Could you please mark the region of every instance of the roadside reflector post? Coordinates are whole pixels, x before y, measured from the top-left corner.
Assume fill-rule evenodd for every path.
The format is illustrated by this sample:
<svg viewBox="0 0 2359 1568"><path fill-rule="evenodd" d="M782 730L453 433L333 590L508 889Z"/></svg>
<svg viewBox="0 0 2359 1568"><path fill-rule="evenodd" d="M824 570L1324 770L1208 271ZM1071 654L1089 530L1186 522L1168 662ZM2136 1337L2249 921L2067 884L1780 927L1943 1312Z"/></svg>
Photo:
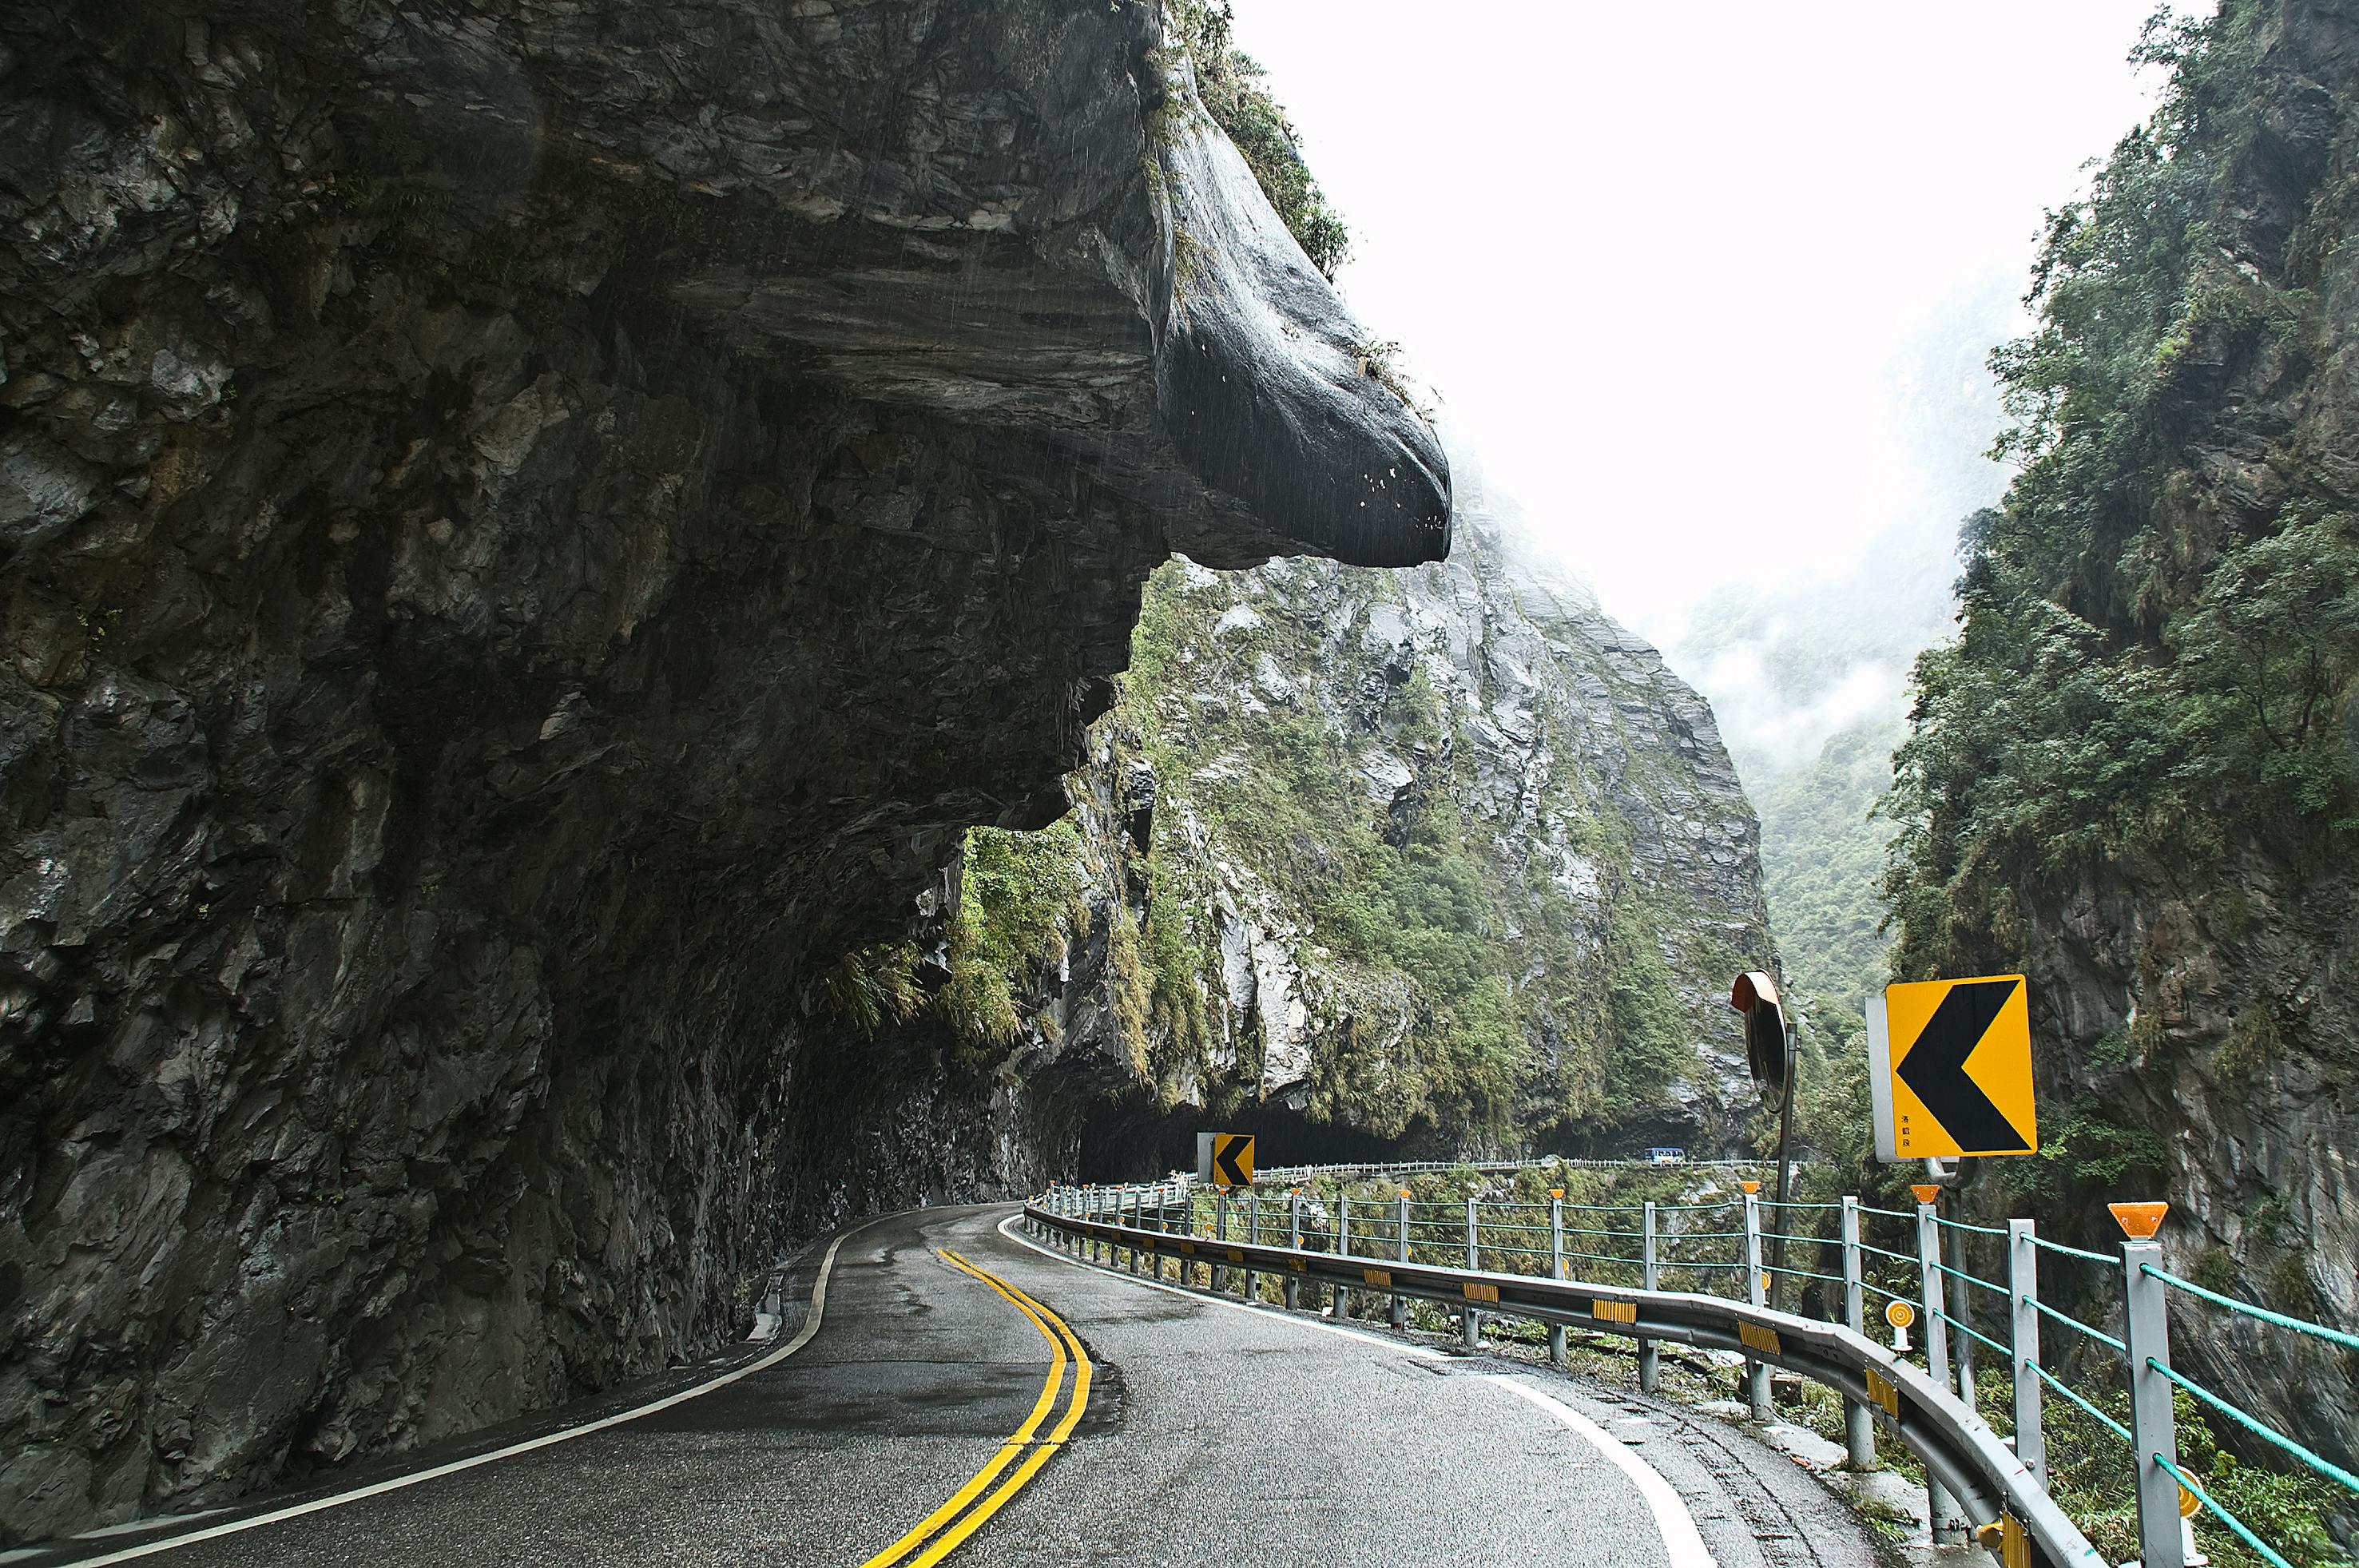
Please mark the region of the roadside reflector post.
<svg viewBox="0 0 2359 1568"><path fill-rule="evenodd" d="M1934 1202L1940 1188L1923 1183L1911 1188L1918 1201L1918 1247L1921 1293L1924 1308L1924 1335L1929 1376L1937 1386L1945 1389L1951 1387L1944 1279L1940 1270L1940 1236ZM1948 1489L1928 1475L1929 1506L1933 1543L1937 1546L1964 1544L1970 1530Z"/></svg>
<svg viewBox="0 0 2359 1568"><path fill-rule="evenodd" d="M1288 1220L1289 1247L1299 1251L1303 1243L1301 1222L1301 1193L1299 1187L1289 1190ZM1290 1270L1283 1281L1283 1301L1288 1310L1298 1310L1300 1305L1299 1277Z"/></svg>
<svg viewBox="0 0 2359 1568"><path fill-rule="evenodd" d="M1465 1202L1465 1247L1466 1267L1470 1271L1479 1269L1477 1198L1470 1195ZM1479 1348L1481 1342L1481 1315L1470 1305L1462 1309L1462 1321L1463 1345L1469 1348Z"/></svg>
<svg viewBox="0 0 2359 1568"><path fill-rule="evenodd" d="M1409 1260L1409 1191L1404 1188L1398 1190L1396 1204L1397 1258L1399 1262L1406 1263ZM1390 1298L1390 1323L1395 1331L1405 1331L1408 1324L1408 1297L1396 1291Z"/></svg>
<svg viewBox="0 0 2359 1568"><path fill-rule="evenodd" d="M2186 1568L2180 1510L2180 1485L2162 1462L2178 1465L2171 1384L2159 1369L2169 1367L2167 1286L2147 1269L2161 1268L2161 1247L2154 1236L2165 1211L2162 1204L2110 1204L2126 1236L2122 1247L2127 1347L2141 1568Z"/></svg>
<svg viewBox="0 0 2359 1568"><path fill-rule="evenodd" d="M2038 1371L2039 1346L2035 1226L2031 1219L2010 1219L2007 1224L2011 1320L2010 1351L2016 1453L2042 1490L2049 1485L2041 1407L2042 1393Z"/></svg>
<svg viewBox="0 0 2359 1568"><path fill-rule="evenodd" d="M1748 1302L1755 1307L1765 1306L1767 1293L1763 1265L1759 1183L1747 1181L1744 1200L1743 1246ZM1750 1409L1754 1419L1767 1421L1773 1415L1770 1368L1765 1361L1748 1357L1746 1367Z"/></svg>
<svg viewBox="0 0 2359 1568"><path fill-rule="evenodd" d="M1657 1204L1652 1200L1645 1203L1642 1214L1641 1243L1642 1288L1650 1290L1658 1289L1658 1253ZM1642 1391L1650 1395L1658 1392L1659 1384L1659 1355L1658 1344L1652 1338L1641 1338L1638 1343L1639 1378Z"/></svg>
<svg viewBox="0 0 2359 1568"><path fill-rule="evenodd" d="M1854 1334L1864 1336L1865 1312L1860 1205L1856 1195L1845 1195L1841 1203L1840 1232L1844 1323ZM1867 1404L1846 1398L1844 1401L1844 1427L1847 1465L1855 1471L1870 1471L1877 1468L1873 1420Z"/></svg>
<svg viewBox="0 0 2359 1568"><path fill-rule="evenodd" d="M1128 1271L1135 1277L1140 1272L1141 1254L1138 1233L1143 1231L1142 1215L1145 1194L1141 1189L1135 1187L1130 1190L1127 1200L1128 1214L1125 1222L1133 1233L1128 1259Z"/></svg>
<svg viewBox="0 0 2359 1568"><path fill-rule="evenodd" d="M1553 1281L1566 1279L1563 1212L1563 1189L1553 1189L1550 1193L1550 1211L1551 1257L1549 1277ZM1548 1354L1550 1364L1560 1368L1567 1365L1565 1324L1552 1322L1548 1327Z"/></svg>
<svg viewBox="0 0 2359 1568"><path fill-rule="evenodd" d="M1256 1190L1248 1189L1245 1199L1247 1217L1247 1239L1250 1244L1258 1245L1260 1239L1258 1218L1258 1197ZM1244 1300L1249 1303L1258 1301L1258 1275L1254 1269L1246 1269L1243 1274Z"/></svg>

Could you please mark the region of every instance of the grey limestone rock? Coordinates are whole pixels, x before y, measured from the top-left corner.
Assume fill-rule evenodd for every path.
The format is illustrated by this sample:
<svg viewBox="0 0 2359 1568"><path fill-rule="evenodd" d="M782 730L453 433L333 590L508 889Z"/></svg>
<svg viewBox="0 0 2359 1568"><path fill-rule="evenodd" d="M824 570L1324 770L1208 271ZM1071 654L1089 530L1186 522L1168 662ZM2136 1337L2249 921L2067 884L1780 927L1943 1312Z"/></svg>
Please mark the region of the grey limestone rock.
<svg viewBox="0 0 2359 1568"><path fill-rule="evenodd" d="M740 1290L788 1237L892 1195L969 1196L1029 1183L1054 1140L992 1080L958 1083L922 1053L850 1073L807 1012L811 964L923 913L968 823L1044 823L1126 656L1142 577L1175 547L1230 566L1306 549L1382 564L1438 558L1450 542L1446 464L1421 423L1343 350L1364 334L1279 230L1235 156L1180 100L1152 5L1039 0L395 5L28 0L0 14L0 1541L219 1499L307 1466L436 1438L661 1366L734 1331Z"/></svg>

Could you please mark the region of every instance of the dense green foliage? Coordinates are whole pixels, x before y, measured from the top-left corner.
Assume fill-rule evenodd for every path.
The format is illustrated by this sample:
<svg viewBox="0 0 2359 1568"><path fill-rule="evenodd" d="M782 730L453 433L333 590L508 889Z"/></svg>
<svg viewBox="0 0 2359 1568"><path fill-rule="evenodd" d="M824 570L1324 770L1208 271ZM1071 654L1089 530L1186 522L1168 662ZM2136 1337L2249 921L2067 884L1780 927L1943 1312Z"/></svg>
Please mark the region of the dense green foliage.
<svg viewBox="0 0 2359 1568"><path fill-rule="evenodd" d="M1691 1032L1663 953L1663 918L1619 873L1628 861L1627 830L1610 808L1559 778L1549 785L1544 817L1593 862L1614 869L1603 911L1570 898L1516 845L1467 814L1472 764L1451 738L1454 720L1421 670L1397 684L1371 680L1385 695L1377 726L1394 752L1421 760L1422 783L1406 808L1386 806L1366 791L1347 728L1315 705L1247 701L1260 660L1284 670L1312 671L1338 658L1324 626L1272 599L1251 627L1213 627L1235 596L1170 567L1149 582L1121 710L1166 786L1190 801L1202 844L1177 812L1161 812L1150 861L1159 867L1232 858L1307 918L1321 972L1340 987L1341 1038L1317 1054L1312 1114L1395 1136L1419 1122L1480 1140L1550 1124L1582 1134L1657 1104L1665 1083L1692 1068ZM1204 985L1201 941L1170 949L1192 972L1170 974L1158 959L1158 995ZM1353 574L1354 590L1380 602L1390 590L1379 573Z"/></svg>
<svg viewBox="0 0 2359 1568"><path fill-rule="evenodd" d="M2216 387L2234 368L2324 357L2319 302L2293 280L2273 285L2239 251L2229 219L2256 128L2252 5L2231 5L2211 22L2150 28L2145 56L2171 69L2170 88L2151 123L2120 143L2087 200L2053 214L2034 281L2038 329L1994 356L2015 422L2001 445L2024 464L2001 509L1978 516L1967 528L1963 636L1920 659L1911 735L1900 751L1893 809L1901 824L1888 885L1901 931L1897 969L1913 978L1966 960L2009 964L2022 938L2015 889L2020 877L2082 873L2119 859L2166 855L2199 868L2228 848L2227 823L2263 840L2290 863L2343 850L2359 808L2344 704L2359 659L2359 611L2351 592L2359 561L2352 517L2292 485L2281 504L2228 514L2204 500L2184 449Z"/></svg>
<svg viewBox="0 0 2359 1568"><path fill-rule="evenodd" d="M1314 267L1330 278L1349 255L1349 234L1300 155L1298 132L1266 88L1264 69L1232 42L1232 9L1229 0L1172 0L1168 10L1194 69L1198 92L1208 112L1242 154L1271 203Z"/></svg>

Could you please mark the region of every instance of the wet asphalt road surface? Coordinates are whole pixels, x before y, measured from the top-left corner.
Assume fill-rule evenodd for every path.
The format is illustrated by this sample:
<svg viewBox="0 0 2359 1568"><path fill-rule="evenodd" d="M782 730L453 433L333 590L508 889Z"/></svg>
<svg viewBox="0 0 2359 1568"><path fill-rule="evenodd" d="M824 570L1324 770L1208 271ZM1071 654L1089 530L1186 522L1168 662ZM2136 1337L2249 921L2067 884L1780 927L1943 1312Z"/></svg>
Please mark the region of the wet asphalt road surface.
<svg viewBox="0 0 2359 1568"><path fill-rule="evenodd" d="M1009 1206L928 1210L847 1232L832 1269L821 1328L799 1353L724 1388L609 1429L412 1486L138 1559L168 1568L291 1568L294 1564L830 1565L857 1568L950 1498L1027 1419L1050 1367L1048 1340L1012 1301L936 1255L948 1247L1061 1314L1093 1361L1092 1396L1072 1438L986 1523L942 1560L953 1568L1092 1563L1418 1568L1440 1563L1680 1568L1638 1486L1582 1432L1497 1382L1511 1377L1576 1409L1669 1480L1720 1568L1872 1568L1874 1554L1857 1520L1790 1461L1718 1421L1500 1359L1444 1354L1270 1310L1250 1310L1075 1265L1001 1233ZM41 1562L92 1561L154 1538L118 1533Z"/></svg>

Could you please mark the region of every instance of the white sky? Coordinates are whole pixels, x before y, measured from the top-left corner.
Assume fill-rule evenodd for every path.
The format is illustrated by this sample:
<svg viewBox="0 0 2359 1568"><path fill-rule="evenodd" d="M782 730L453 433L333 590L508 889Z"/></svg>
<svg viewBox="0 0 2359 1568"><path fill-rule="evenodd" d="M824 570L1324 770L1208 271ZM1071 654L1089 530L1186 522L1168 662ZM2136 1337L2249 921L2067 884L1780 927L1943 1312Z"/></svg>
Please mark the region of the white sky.
<svg viewBox="0 0 2359 1568"><path fill-rule="evenodd" d="M1688 0L1677 5L1563 0L1234 0L1237 41L1263 62L1302 136L1306 156L1355 237L1340 283L1355 310L1440 396L1441 416L1619 617L1659 643L1674 640L1698 599L1741 572L1780 574L1843 566L1922 498L1923 432L1906 440L1891 390L1929 338L1957 337L1965 301L2020 294L2044 211L2083 190L2084 167L2148 111L2156 82L2124 59L2155 0ZM1993 430L1956 430L1963 452L1986 448Z"/></svg>

